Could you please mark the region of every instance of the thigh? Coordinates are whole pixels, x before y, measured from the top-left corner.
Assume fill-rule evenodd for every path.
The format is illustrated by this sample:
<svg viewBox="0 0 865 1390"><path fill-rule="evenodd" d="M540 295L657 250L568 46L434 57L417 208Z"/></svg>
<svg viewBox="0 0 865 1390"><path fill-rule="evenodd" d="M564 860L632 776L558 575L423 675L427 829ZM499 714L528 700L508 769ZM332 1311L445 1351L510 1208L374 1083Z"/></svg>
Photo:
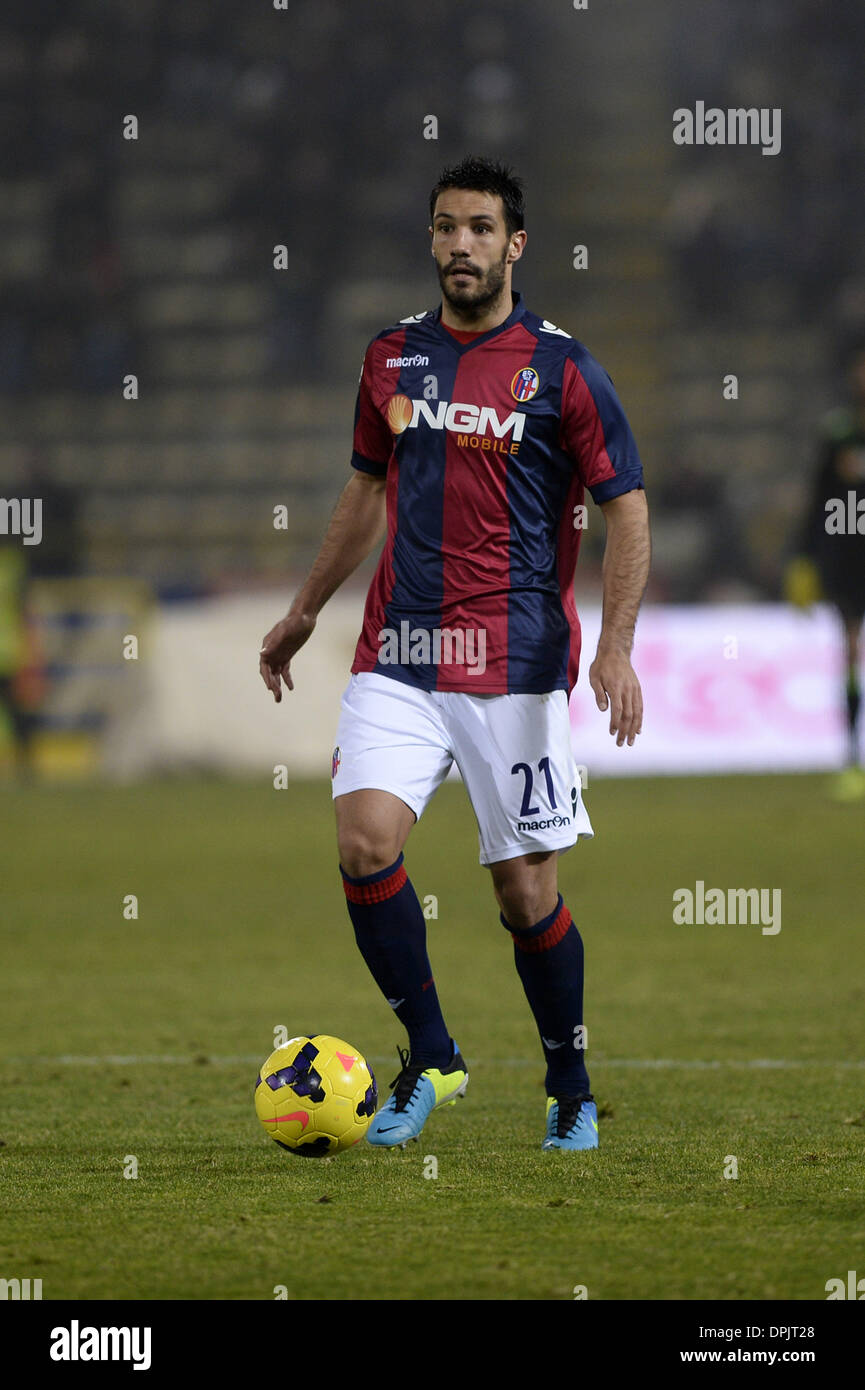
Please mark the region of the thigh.
<svg viewBox="0 0 865 1390"><path fill-rule="evenodd" d="M481 864L488 865L525 855L568 849L580 838L594 835L583 801L580 781L572 749L567 695L563 690L544 694L521 694L484 697L457 693L445 697L446 722L458 764L478 822Z"/></svg>
<svg viewBox="0 0 865 1390"><path fill-rule="evenodd" d="M450 769L454 758L435 703L430 693L372 672L353 675L343 697L332 763L332 793L335 800L360 791L380 791L399 799L419 819L433 794Z"/></svg>

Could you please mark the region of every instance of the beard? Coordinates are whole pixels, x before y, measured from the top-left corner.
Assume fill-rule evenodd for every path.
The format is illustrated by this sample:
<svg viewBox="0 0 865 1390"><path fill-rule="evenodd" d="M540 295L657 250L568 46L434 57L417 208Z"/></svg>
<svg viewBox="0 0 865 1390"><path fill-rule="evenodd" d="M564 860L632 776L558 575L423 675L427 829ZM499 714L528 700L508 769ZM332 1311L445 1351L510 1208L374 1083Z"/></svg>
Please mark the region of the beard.
<svg viewBox="0 0 865 1390"><path fill-rule="evenodd" d="M468 266L474 273L474 278L464 285L455 285L450 273L453 269L453 263L443 269L436 261L436 266L442 294L452 308L463 317L468 319L479 318L500 298L504 288L506 276L507 247L500 260L490 266L486 272L480 272L470 262Z"/></svg>

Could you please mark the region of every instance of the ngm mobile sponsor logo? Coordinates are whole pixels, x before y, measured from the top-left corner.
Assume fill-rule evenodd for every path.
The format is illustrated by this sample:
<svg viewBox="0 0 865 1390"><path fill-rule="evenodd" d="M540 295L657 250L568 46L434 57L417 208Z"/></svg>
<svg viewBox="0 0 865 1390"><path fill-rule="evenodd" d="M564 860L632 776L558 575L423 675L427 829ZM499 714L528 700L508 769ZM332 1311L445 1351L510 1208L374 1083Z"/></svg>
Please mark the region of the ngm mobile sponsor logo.
<svg viewBox="0 0 865 1390"><path fill-rule="evenodd" d="M467 403L411 399L402 394L395 394L388 403L387 420L392 433L398 435L409 429L415 429L422 422L433 430L445 430L457 434L457 443L462 447L470 447L495 452L517 454L524 432L526 416L524 412L513 411L501 418L495 408Z"/></svg>

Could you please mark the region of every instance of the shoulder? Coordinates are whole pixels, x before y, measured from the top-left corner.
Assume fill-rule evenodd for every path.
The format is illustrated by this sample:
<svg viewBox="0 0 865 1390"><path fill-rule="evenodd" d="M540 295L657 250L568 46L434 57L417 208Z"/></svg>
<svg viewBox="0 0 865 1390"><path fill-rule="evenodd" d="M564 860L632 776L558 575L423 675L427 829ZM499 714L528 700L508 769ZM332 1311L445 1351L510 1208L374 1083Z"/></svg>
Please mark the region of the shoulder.
<svg viewBox="0 0 865 1390"><path fill-rule="evenodd" d="M384 328L371 339L367 350L375 348L377 344L387 344L387 339L404 338L410 330L430 324L434 321L435 310L429 309L417 314L410 315Z"/></svg>
<svg viewBox="0 0 865 1390"><path fill-rule="evenodd" d="M586 345L564 329L549 320L527 311L522 320L523 324L533 335L546 352L564 361L570 360L581 374L595 376L598 372L608 379L608 375Z"/></svg>
<svg viewBox="0 0 865 1390"><path fill-rule="evenodd" d="M526 309L520 318L519 323L551 351L555 352L564 357L567 353L569 348L577 342L572 335L549 320L541 317Z"/></svg>
<svg viewBox="0 0 865 1390"><path fill-rule="evenodd" d="M383 329L368 342L364 357L364 365L374 370L385 368L420 365L412 361L417 354L414 345L417 341L417 332L423 333L423 329L434 322L435 310L431 309L407 317ZM409 333L412 341L408 343Z"/></svg>

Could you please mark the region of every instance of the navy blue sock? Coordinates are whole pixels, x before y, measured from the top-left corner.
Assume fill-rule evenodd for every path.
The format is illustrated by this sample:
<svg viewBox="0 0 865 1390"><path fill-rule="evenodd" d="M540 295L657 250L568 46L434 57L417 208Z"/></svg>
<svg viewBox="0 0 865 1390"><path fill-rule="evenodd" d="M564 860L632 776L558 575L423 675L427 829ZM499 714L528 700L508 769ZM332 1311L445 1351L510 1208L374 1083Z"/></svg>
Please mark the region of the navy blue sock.
<svg viewBox="0 0 865 1390"><path fill-rule="evenodd" d="M538 1028L547 1064L546 1091L549 1096L591 1097L588 1074L585 1068L582 1023L584 950L581 936L559 894L556 909L533 927L522 930L513 928L502 915L501 922L513 937L516 967Z"/></svg>
<svg viewBox="0 0 865 1390"><path fill-rule="evenodd" d="M367 876L354 878L341 870L348 908L359 949L378 986L408 1033L411 1062L437 1067L447 1066L453 1055L452 1041L443 1020L426 948L426 923L420 903L408 877L401 854L392 866Z"/></svg>

